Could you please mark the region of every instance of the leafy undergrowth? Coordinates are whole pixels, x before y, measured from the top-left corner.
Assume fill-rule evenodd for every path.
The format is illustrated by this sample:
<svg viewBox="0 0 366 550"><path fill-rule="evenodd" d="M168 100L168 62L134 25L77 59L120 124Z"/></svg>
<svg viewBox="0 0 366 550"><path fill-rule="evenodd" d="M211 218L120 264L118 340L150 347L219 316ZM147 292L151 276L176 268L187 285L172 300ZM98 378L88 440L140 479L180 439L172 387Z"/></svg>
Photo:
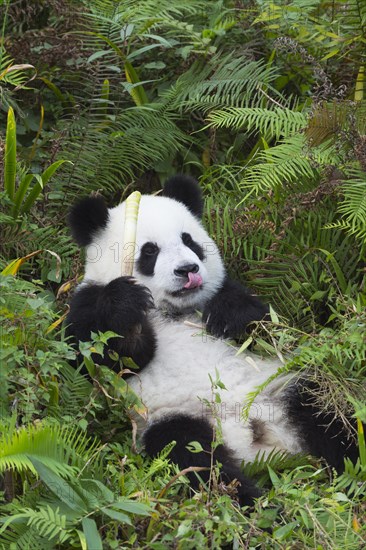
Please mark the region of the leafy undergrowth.
<svg viewBox="0 0 366 550"><path fill-rule="evenodd" d="M339 476L308 457L274 453L266 459L260 455L254 463L243 465L245 473L256 478L264 493L253 510L241 509L235 501L235 485L227 486L216 482L218 465L212 472L212 488L204 487L192 495L186 478L169 460L170 446L155 461L146 458L134 436L130 417L132 411L141 413L141 405L120 377L103 369L96 369L94 385L69 364L76 356L60 332L52 296L39 282L30 282L11 276L1 276L1 311L3 334L1 381L0 469L2 486L0 513L0 548L70 549L163 548L288 548L355 549L364 547L366 539L366 449L360 428L360 458L356 465L347 462L345 473ZM328 364L330 355L343 363L356 388L359 373L351 371L353 362L364 361L359 355L366 322L365 313L361 311L344 320L344 329L324 352L324 342L332 337L330 330L303 343L294 362L298 368L311 357ZM109 334L96 334L93 342L81 349L88 370L95 369L91 353L99 353ZM365 413L355 391L353 400L359 418L365 421ZM278 327L272 330L278 341ZM353 323L351 332L347 323Z"/></svg>
<svg viewBox="0 0 366 550"><path fill-rule="evenodd" d="M1 269L0 306L2 348L0 358L0 548L13 550L151 548L363 549L366 545L365 505L366 453L361 422L365 422L366 315L365 274L366 228L366 84L365 73L366 9L364 0L251 0L51 0L4 0L0 2L1 20L0 74L1 120L0 151L6 161L0 164ZM77 198L99 191L114 206L134 188L149 193L159 190L168 176L181 172L199 178L206 198L205 227L218 244L230 273L275 306L271 323L260 325L242 347L287 358L286 369L308 372L323 388L316 397L322 407L341 416L356 415L361 458L338 477L314 459L276 454L242 466L264 489L253 511L240 509L235 503L235 488L214 484L192 496L186 479L169 461L169 448L153 462L140 449L132 419L144 410L123 379L93 364L93 353L100 353L110 334L93 334L94 340L79 350L93 383L74 368L75 352L65 340L61 322L71 289L83 276L83 262L66 229L66 210Z"/></svg>

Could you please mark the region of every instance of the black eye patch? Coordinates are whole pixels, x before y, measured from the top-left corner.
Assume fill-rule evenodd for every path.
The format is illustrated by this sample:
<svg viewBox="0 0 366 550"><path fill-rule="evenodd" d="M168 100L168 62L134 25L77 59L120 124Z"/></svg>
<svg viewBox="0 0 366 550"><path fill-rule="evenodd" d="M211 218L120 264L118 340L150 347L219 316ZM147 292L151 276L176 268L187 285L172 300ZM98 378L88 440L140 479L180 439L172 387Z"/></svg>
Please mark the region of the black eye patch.
<svg viewBox="0 0 366 550"><path fill-rule="evenodd" d="M205 257L202 246L200 246L197 242L193 240L190 234L183 232L181 236L183 244L192 250L197 256L201 261L203 261Z"/></svg>
<svg viewBox="0 0 366 550"><path fill-rule="evenodd" d="M160 251L157 245L151 242L147 242L142 246L139 258L137 262L137 268L140 273L151 277L154 273L154 269L157 257Z"/></svg>

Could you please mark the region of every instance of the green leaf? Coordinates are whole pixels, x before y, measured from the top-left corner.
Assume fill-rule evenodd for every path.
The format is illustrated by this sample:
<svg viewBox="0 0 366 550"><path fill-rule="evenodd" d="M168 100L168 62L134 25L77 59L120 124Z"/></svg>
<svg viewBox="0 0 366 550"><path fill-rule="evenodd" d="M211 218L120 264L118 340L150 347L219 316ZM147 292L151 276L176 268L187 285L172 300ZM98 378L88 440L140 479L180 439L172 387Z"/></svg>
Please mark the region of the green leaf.
<svg viewBox="0 0 366 550"><path fill-rule="evenodd" d="M145 46L138 49L133 52L127 56L127 58L129 61L137 57L146 52L161 46L160 44L151 44L146 46Z"/></svg>
<svg viewBox="0 0 366 550"><path fill-rule="evenodd" d="M130 499L125 499L124 500L122 496L119 500L113 503L113 507L133 514L142 515L149 515L151 512L151 508L147 505L143 503L134 501Z"/></svg>
<svg viewBox="0 0 366 550"><path fill-rule="evenodd" d="M337 277L337 281L342 292L342 293L346 294L347 292L347 282L341 268L338 263L334 256L334 253L330 253L329 251L319 248L320 251L326 255L326 260L330 262L335 272Z"/></svg>
<svg viewBox="0 0 366 550"><path fill-rule="evenodd" d="M321 300L325 295L326 297L327 291L323 291L319 290L315 292L314 292L310 298L311 301Z"/></svg>
<svg viewBox="0 0 366 550"><path fill-rule="evenodd" d="M121 513L123 512L118 512L110 508L104 507L105 508L101 508L101 512L102 512L111 518L111 519L116 520L123 523L127 523L128 525L132 525L131 519L128 515Z"/></svg>
<svg viewBox="0 0 366 550"><path fill-rule="evenodd" d="M29 193L27 198L24 202L20 209L21 213L23 214L28 212L38 197L42 190L59 167L66 162L73 164L69 161L65 160L59 160L50 165L41 175L35 173L34 176L37 180L37 182Z"/></svg>
<svg viewBox="0 0 366 550"><path fill-rule="evenodd" d="M87 546L87 550L103 550L102 540L99 533L95 520L88 518L82 518L82 524L83 530L86 540Z"/></svg>
<svg viewBox="0 0 366 550"><path fill-rule="evenodd" d="M280 480L276 473L274 471L270 466L267 466L270 478L273 485L273 486L277 486L280 485Z"/></svg>
<svg viewBox="0 0 366 550"><path fill-rule="evenodd" d="M41 479L47 486L50 490L53 493L63 502L73 510L80 513L84 513L87 510L84 502L68 482L56 474L49 468L33 457L32 456L31 461L38 473Z"/></svg>
<svg viewBox="0 0 366 550"><path fill-rule="evenodd" d="M20 206L31 182L34 177L34 174L26 174L22 179L20 183L14 199L14 206L12 212L13 217L16 218L19 212L20 208Z"/></svg>
<svg viewBox="0 0 366 550"><path fill-rule="evenodd" d="M6 138L5 142L4 175L4 187L6 192L11 200L14 200L15 190L16 168L16 123L13 108L9 106L7 121Z"/></svg>
<svg viewBox="0 0 366 550"><path fill-rule="evenodd" d="M192 441L186 445L186 449L190 452L192 453L196 453L203 452L203 449L201 444L197 441Z"/></svg>
<svg viewBox="0 0 366 550"><path fill-rule="evenodd" d="M240 347L236 353L236 355L237 355L241 354L244 350L248 348L253 341L253 337L249 336Z"/></svg>
<svg viewBox="0 0 366 550"><path fill-rule="evenodd" d="M87 63L90 63L97 59L110 53L110 50L100 50L96 52L95 52L87 59Z"/></svg>
<svg viewBox="0 0 366 550"><path fill-rule="evenodd" d="M273 536L277 539L282 540L286 538L293 532L297 525L297 524L296 520L285 525L280 527L274 531Z"/></svg>
<svg viewBox="0 0 366 550"><path fill-rule="evenodd" d="M269 307L271 320L272 322L277 324L279 323L279 319L277 314L274 309L273 309L271 305Z"/></svg>
<svg viewBox="0 0 366 550"><path fill-rule="evenodd" d="M134 68L130 62L126 61L124 65L126 77L127 81L131 84L135 85L130 91L131 96L133 99L136 105L140 106L148 103L148 99L146 93Z"/></svg>

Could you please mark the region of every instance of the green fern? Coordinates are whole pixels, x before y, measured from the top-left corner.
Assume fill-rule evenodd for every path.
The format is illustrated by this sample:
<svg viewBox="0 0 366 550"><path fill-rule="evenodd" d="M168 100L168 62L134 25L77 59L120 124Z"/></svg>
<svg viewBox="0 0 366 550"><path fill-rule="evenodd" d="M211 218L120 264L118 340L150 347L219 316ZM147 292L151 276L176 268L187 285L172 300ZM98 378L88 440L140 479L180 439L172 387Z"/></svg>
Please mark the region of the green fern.
<svg viewBox="0 0 366 550"><path fill-rule="evenodd" d="M341 220L326 225L326 228L331 229L340 228L355 236L366 244L366 178L364 172L355 170L349 171L350 179L344 180L340 190L343 194L342 199L338 205L337 211L341 216Z"/></svg>
<svg viewBox="0 0 366 550"><path fill-rule="evenodd" d="M278 140L282 137L288 137L302 130L307 125L307 118L303 113L295 111L291 109L278 107L271 108L273 109L256 107L250 108L229 107L222 110L215 110L210 113L207 118L209 125L217 129L223 127L228 128L239 129L244 128L250 133L255 131L260 133L264 136L269 136Z"/></svg>
<svg viewBox="0 0 366 550"><path fill-rule="evenodd" d="M67 477L72 476L78 468L82 467L87 460L91 459L96 450L97 442L92 440L80 431L72 427L63 427L40 423L33 425L29 424L25 427L9 432L4 424L1 429L0 442L0 472L11 469L21 473L28 471L37 477L38 473L34 464L37 460L56 474Z"/></svg>
<svg viewBox="0 0 366 550"><path fill-rule="evenodd" d="M71 136L66 142L64 154L73 161L74 166L64 170L63 179L64 188L71 192L69 200L84 186L87 177L89 190L102 188L108 191L118 191L123 183L122 190L126 190L126 183L132 180L136 174L147 168L172 156L191 141L176 125L172 116L161 112L153 107L145 106L131 108L120 114L108 128L102 131L96 126L92 127L90 118L81 135L76 135L74 140ZM80 119L76 125L80 126Z"/></svg>
<svg viewBox="0 0 366 550"><path fill-rule="evenodd" d="M265 485L269 480L268 467L277 472L287 470L291 470L297 467L305 465L309 463L309 459L304 455L296 454L294 455L284 451L274 449L269 453L259 450L253 462L243 464L242 469L243 473L250 478L257 478L257 482L261 486Z"/></svg>
<svg viewBox="0 0 366 550"><path fill-rule="evenodd" d="M266 94L270 91L275 97L282 98L272 85L277 75L275 70L260 61L250 61L242 56L235 56L231 54L226 56L218 55L214 56L208 61L203 62L199 61L193 64L191 68L179 78L174 86L162 96L164 100L171 108L182 110L199 110L204 113L213 108L229 106L238 107L257 106L267 102Z"/></svg>
<svg viewBox="0 0 366 550"><path fill-rule="evenodd" d="M243 189L247 190L247 196L252 193L257 194L288 187L301 188L301 180L308 180L315 181L319 176L319 171L317 165L320 159L325 163L329 158L329 152L325 150L323 156L319 148L316 156L314 149L310 152L304 135L295 135L283 140L280 144L259 153L256 163L248 169L242 182Z"/></svg>
<svg viewBox="0 0 366 550"><path fill-rule="evenodd" d="M39 507L36 511L30 508L19 509L18 513L13 515L3 522L3 525L0 530L0 534L8 528L13 523L26 523L27 526L33 529L43 538L49 541L57 537L59 543L63 543L70 539L71 535L66 529L66 516L60 514L58 509L54 510L49 506L45 506L43 509Z"/></svg>
<svg viewBox="0 0 366 550"><path fill-rule="evenodd" d="M12 524L10 529L8 529L0 535L0 550L30 550L31 547L34 550L55 550L54 541L48 541L43 537L41 537L37 531L32 527L27 525L24 520L22 523Z"/></svg>

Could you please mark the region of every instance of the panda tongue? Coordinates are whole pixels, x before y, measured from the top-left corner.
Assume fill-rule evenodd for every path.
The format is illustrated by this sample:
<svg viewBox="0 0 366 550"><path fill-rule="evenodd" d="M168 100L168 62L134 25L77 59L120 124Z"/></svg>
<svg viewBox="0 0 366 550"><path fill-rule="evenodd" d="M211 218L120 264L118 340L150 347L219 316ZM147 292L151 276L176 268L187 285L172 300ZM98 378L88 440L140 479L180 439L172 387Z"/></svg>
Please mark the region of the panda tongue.
<svg viewBox="0 0 366 550"><path fill-rule="evenodd" d="M188 281L184 286L185 289L188 289L200 287L202 284L202 278L199 274L190 272L188 274Z"/></svg>

